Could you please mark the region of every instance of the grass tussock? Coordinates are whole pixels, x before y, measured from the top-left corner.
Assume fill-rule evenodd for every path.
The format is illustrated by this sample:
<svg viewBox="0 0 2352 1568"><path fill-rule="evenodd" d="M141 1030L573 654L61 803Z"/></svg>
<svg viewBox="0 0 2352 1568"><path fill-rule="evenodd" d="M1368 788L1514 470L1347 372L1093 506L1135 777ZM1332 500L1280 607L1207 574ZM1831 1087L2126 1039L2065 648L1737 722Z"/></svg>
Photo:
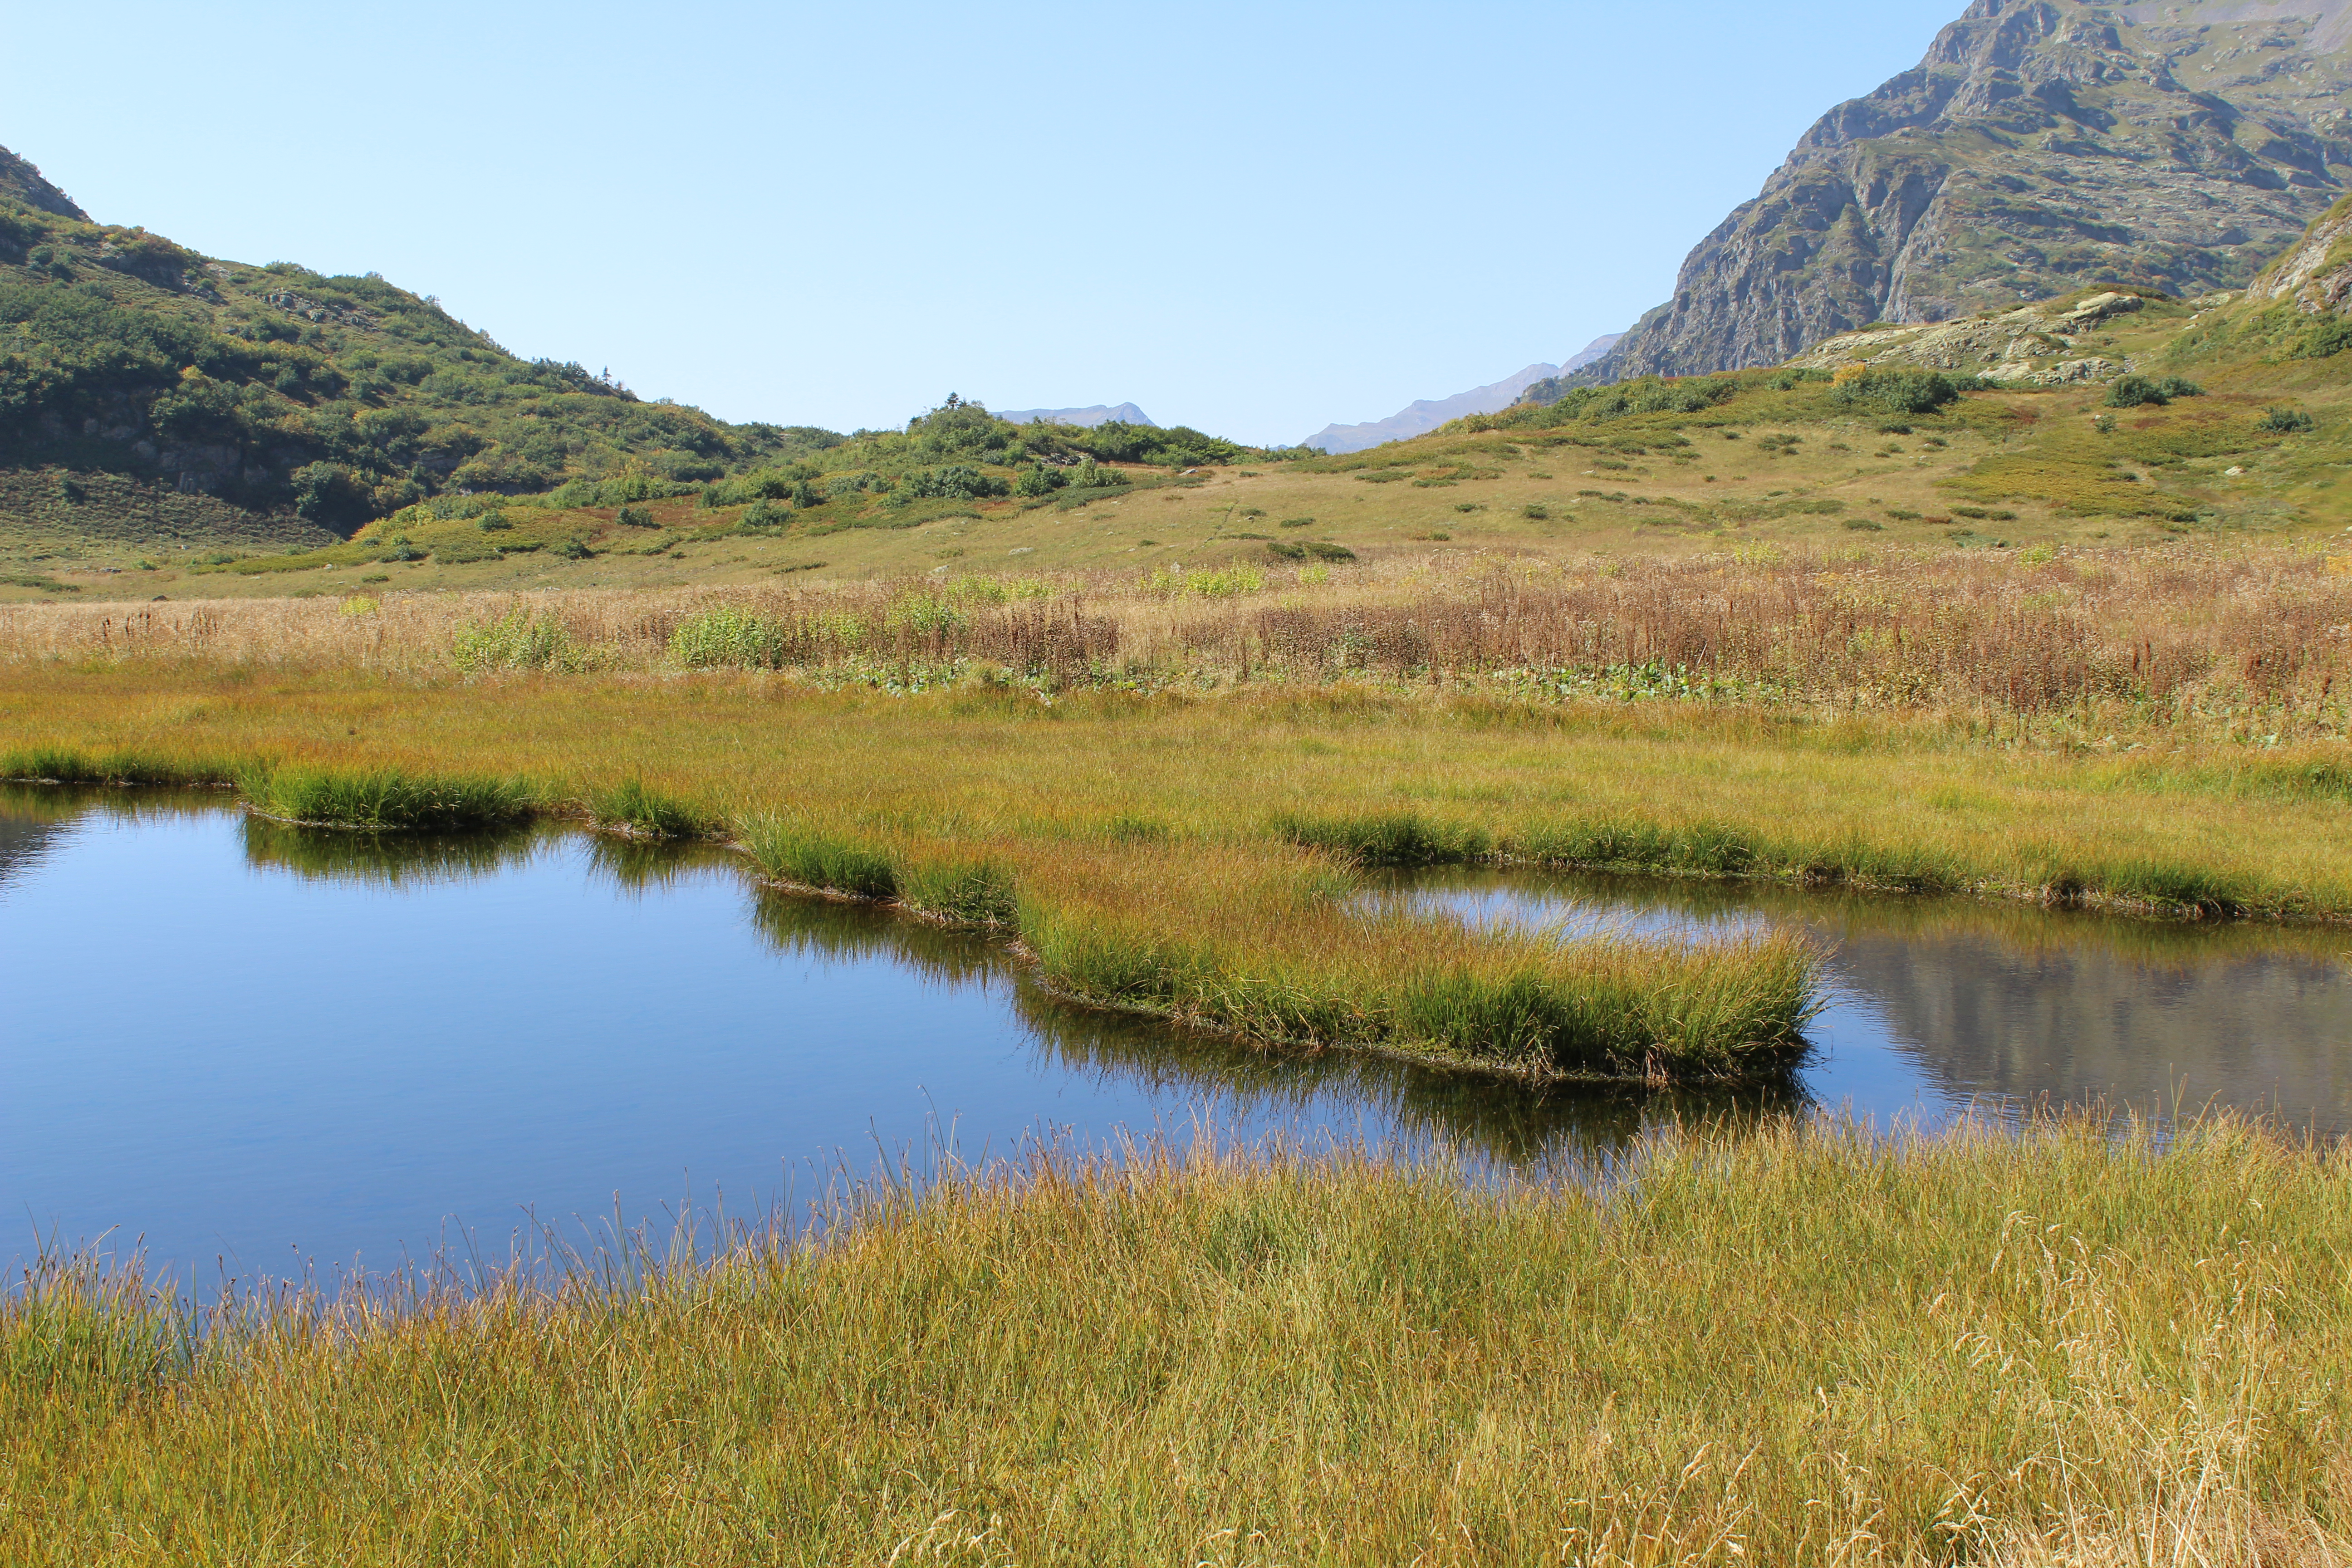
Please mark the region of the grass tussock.
<svg viewBox="0 0 2352 1568"><path fill-rule="evenodd" d="M1659 1131L1632 1153L1623 1186L1485 1186L1370 1157L1143 1152L1118 1164L1055 1157L859 1193L827 1210L824 1240L766 1232L705 1260L656 1252L537 1286L510 1279L461 1299L273 1298L197 1333L142 1290L86 1266L37 1268L0 1309L0 1554L14 1563L331 1560L349 1564L519 1561L1111 1564L1731 1563L2337 1564L2352 1554L2352 1472L2343 1458L2352 1323L2340 1276L2352 1245L2352 1162L2215 1120L2162 1142L2087 1121L1888 1142L1838 1126Z"/></svg>
<svg viewBox="0 0 2352 1568"><path fill-rule="evenodd" d="M421 776L398 768L344 770L287 764L254 767L240 773L237 785L250 807L259 815L287 823L370 831L409 830L453 831L501 826L526 819L537 807L534 790L520 780L461 775Z"/></svg>
<svg viewBox="0 0 2352 1568"><path fill-rule="evenodd" d="M723 816L649 786L641 775L632 775L616 783L590 790L586 802L591 824L595 829L648 838L701 838L725 837L729 827Z"/></svg>
<svg viewBox="0 0 2352 1568"><path fill-rule="evenodd" d="M232 781L236 770L226 764L200 759L181 759L133 750L85 751L72 748L37 746L0 752L0 780L61 784L173 786L222 784Z"/></svg>

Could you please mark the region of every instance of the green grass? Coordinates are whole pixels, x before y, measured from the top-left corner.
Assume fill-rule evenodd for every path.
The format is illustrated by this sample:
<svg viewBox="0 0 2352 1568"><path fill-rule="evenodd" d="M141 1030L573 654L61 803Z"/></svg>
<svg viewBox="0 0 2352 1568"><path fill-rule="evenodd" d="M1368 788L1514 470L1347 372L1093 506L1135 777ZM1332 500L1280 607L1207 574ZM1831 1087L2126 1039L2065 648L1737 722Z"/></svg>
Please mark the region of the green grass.
<svg viewBox="0 0 2352 1568"><path fill-rule="evenodd" d="M237 785L251 809L267 817L289 823L369 831L461 830L500 826L526 819L536 809L535 791L522 781L478 777L419 775L396 768L347 770L265 763L238 773Z"/></svg>
<svg viewBox="0 0 2352 1568"><path fill-rule="evenodd" d="M1494 1184L1369 1155L1141 1151L1119 1165L1052 1156L835 1193L820 1241L787 1222L700 1258L652 1236L551 1278L496 1282L469 1299L270 1297L198 1326L133 1272L52 1258L0 1303L0 1559L30 1564L599 1563L1075 1564L1645 1563L2327 1564L2352 1553L2352 1485L2339 1436L2352 1418L2352 1315L2341 1278L2352 1244L2352 1161L2221 1120L2163 1139L2084 1121L1888 1142L1835 1124L1656 1128L1620 1153L1612 1184Z"/></svg>
<svg viewBox="0 0 2352 1568"><path fill-rule="evenodd" d="M26 782L81 784L174 785L217 784L233 782L236 771L226 763L160 756L134 751L88 752L63 747L33 747L0 752L0 779Z"/></svg>
<svg viewBox="0 0 2352 1568"><path fill-rule="evenodd" d="M650 787L641 776L632 776L614 784L591 791L586 803L593 826L601 830L616 831L647 838L700 838L725 836L728 827L722 817Z"/></svg>

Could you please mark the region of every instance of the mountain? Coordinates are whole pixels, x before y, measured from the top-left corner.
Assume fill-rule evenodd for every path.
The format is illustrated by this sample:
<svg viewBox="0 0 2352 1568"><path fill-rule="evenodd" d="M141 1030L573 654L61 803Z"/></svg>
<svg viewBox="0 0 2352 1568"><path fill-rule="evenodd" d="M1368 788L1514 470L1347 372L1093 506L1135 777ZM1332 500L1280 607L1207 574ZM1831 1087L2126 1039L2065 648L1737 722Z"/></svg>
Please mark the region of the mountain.
<svg viewBox="0 0 2352 1568"><path fill-rule="evenodd" d="M1935 322L2109 282L2186 296L2242 287L2352 180L2352 0L2154 0L2112 7L2054 0L1978 0L1935 40L1920 65L1822 117L1762 187L1688 255L1670 300L1645 315L1580 383L1778 364L1833 335L1875 324Z"/></svg>
<svg viewBox="0 0 2352 1568"><path fill-rule="evenodd" d="M1097 405L1077 408L1000 411L996 417L1016 424L1042 423L1086 427L1114 422L1157 428L1156 423L1134 404L1129 402L1114 406Z"/></svg>
<svg viewBox="0 0 2352 1568"><path fill-rule="evenodd" d="M1491 413L1512 405L1530 385L1576 371L1598 359L1618 341L1619 333L1601 337L1562 364L1535 363L1505 379L1440 400L1418 400L1385 420L1347 426L1330 425L1300 444L1338 455L1418 436L1465 415Z"/></svg>
<svg viewBox="0 0 2352 1568"><path fill-rule="evenodd" d="M86 223L90 222L89 216L56 186L43 177L37 167L5 149L0 147L0 200L7 200L33 209Z"/></svg>
<svg viewBox="0 0 2352 1568"><path fill-rule="evenodd" d="M343 533L400 507L453 491L535 492L571 479L633 474L681 486L840 443L831 431L725 423L689 406L646 400L578 364L520 358L425 299L378 277L326 277L287 262L257 267L204 257L143 229L99 225L24 160L0 148L0 521L25 521L36 494L47 526L121 534L164 518L171 532L247 533L257 518Z"/></svg>

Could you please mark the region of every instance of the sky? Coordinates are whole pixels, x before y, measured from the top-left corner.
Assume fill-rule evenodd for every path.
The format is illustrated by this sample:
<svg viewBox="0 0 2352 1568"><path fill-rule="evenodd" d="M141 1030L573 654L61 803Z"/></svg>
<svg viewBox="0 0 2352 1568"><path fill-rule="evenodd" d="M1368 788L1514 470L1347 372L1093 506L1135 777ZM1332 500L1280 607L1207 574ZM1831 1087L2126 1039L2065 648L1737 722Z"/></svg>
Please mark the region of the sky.
<svg viewBox="0 0 2352 1568"><path fill-rule="evenodd" d="M1914 65L1962 0L1391 5L760 5L127 4L8 7L0 142L33 162L100 222L142 226L213 256L384 277L427 295L520 355L568 360L732 420L889 428L954 393L1003 409L1136 402L1153 418L1255 443L1286 443L1559 360L1664 300L1685 252L1758 188L1821 112Z"/></svg>

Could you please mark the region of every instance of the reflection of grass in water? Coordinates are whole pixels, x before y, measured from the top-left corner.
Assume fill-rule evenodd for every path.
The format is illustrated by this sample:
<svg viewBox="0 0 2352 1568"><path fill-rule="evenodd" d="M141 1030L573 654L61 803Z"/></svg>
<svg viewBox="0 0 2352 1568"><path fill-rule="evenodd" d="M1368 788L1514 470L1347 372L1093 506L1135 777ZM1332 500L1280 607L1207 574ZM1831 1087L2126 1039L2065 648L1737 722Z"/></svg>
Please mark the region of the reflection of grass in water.
<svg viewBox="0 0 2352 1568"><path fill-rule="evenodd" d="M1876 936L1906 942L1975 938L2035 956L2097 952L2151 968L2181 969L2264 955L2289 956L2319 963L2342 963L2352 935L2337 928L2240 921L2188 922L2137 919L2094 910L2047 909L2002 901L1879 895L1843 889L1807 889L1764 883L1737 883L1589 873L1444 868L1395 874L1382 884L1391 895L1454 891L1538 900L1528 920L1535 925L1558 917L1547 905L1566 903L1581 911L1614 910L1657 915L1712 931L1767 921L1782 926L1805 925L1840 941Z"/></svg>
<svg viewBox="0 0 2352 1568"><path fill-rule="evenodd" d="M787 956L899 963L933 982L959 984L980 981L1001 970L1008 962L1002 951L977 934L867 904L849 903L764 892L757 894L752 913L756 929Z"/></svg>
<svg viewBox="0 0 2352 1568"><path fill-rule="evenodd" d="M1265 1047L1232 1037L1103 1012L1057 999L988 938L864 906L769 895L759 898L754 914L760 931L787 954L901 963L936 983L971 984L1010 972L1012 1005L1050 1058L1076 1072L1188 1095L1190 1110L1271 1117L1301 1110L1321 1097L1343 1131L1351 1119L1387 1124L1406 1139L1429 1139L1511 1165L1612 1158L1645 1130L1675 1119L1738 1119L1805 1103L1792 1080L1724 1091L1687 1090L1659 1094L1599 1088L1543 1091L1517 1082L1470 1077L1358 1052Z"/></svg>
<svg viewBox="0 0 2352 1568"><path fill-rule="evenodd" d="M1245 1040L1067 1006L1026 980L1014 992L1021 1016L1051 1057L1072 1070L1190 1095L1190 1108L1205 1116L1225 1110L1247 1117L1276 1117L1307 1110L1321 1098L1336 1131L1347 1133L1384 1122L1406 1142L1424 1141L1509 1166L1608 1166L1645 1133L1678 1121L1731 1125L1801 1109L1810 1102L1793 1077L1733 1089L1684 1089L1652 1093L1603 1085L1543 1088L1435 1069L1420 1063L1350 1051L1301 1051L1259 1046Z"/></svg>
<svg viewBox="0 0 2352 1568"><path fill-rule="evenodd" d="M249 864L293 872L305 879L399 887L454 883L493 875L527 862L547 836L543 831L527 828L488 833L393 836L352 833L283 824L247 815L240 819L244 851Z"/></svg>
<svg viewBox="0 0 2352 1568"><path fill-rule="evenodd" d="M100 813L115 819L130 821L156 820L218 812L230 801L225 792L205 788L180 789L131 789L47 785L0 783L0 816L21 821L63 824L89 813Z"/></svg>

